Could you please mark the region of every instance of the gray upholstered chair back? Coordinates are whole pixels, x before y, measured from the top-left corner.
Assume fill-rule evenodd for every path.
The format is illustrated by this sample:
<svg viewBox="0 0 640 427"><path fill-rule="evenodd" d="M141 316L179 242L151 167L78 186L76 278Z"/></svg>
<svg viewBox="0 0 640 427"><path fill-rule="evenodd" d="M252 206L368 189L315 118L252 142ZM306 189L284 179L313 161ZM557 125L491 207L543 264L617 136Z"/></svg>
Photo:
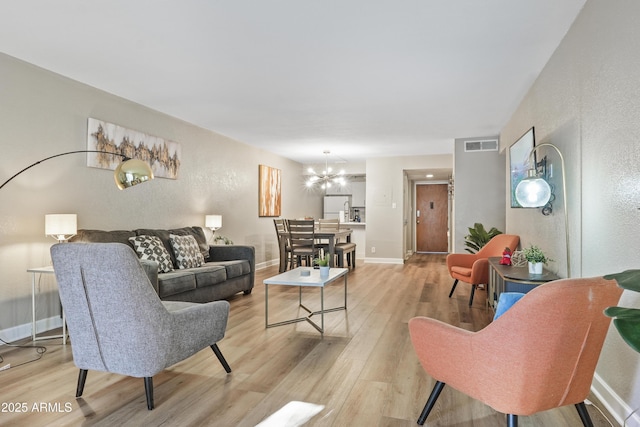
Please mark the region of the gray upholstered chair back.
<svg viewBox="0 0 640 427"><path fill-rule="evenodd" d="M52 259L69 328L75 364L82 369L109 371L139 377L150 376L167 366L167 353L170 349L170 334L162 332L171 330L169 313L155 292L135 253L126 245L118 243L68 243L55 245L51 249ZM140 360L132 366L131 359Z"/></svg>

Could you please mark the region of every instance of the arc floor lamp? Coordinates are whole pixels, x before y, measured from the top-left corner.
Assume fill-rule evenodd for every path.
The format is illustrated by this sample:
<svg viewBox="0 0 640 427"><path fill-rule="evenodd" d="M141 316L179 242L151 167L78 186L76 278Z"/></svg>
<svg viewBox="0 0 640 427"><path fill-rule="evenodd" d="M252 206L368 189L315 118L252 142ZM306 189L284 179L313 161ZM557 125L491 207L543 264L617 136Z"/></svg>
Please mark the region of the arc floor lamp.
<svg viewBox="0 0 640 427"><path fill-rule="evenodd" d="M154 179L153 173L149 165L142 160L129 158L128 156L119 153L93 150L78 150L58 154L44 158L24 168L12 176L0 185L0 190L15 178L24 172L41 163L54 158L72 154L83 153L99 153L112 155L122 157L122 161L114 171L114 176L115 182L120 190Z"/></svg>
<svg viewBox="0 0 640 427"><path fill-rule="evenodd" d="M529 171L529 176L521 181L517 186L515 192L515 196L519 204L526 208L530 208L545 207L551 198L552 192L550 185L543 177L539 176L535 168ZM537 149L544 147L549 147L555 149L559 156L561 162L562 176L563 205L564 211L567 270L567 278L571 278L570 246L569 241L569 237L566 182L566 178L564 157L558 147L550 143L543 143L534 147L528 156L532 158Z"/></svg>

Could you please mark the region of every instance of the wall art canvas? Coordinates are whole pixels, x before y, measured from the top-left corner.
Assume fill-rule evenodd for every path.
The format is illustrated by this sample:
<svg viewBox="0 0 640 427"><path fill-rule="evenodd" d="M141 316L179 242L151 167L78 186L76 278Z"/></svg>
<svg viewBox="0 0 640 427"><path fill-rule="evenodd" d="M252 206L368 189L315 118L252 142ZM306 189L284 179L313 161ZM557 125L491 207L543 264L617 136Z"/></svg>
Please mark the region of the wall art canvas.
<svg viewBox="0 0 640 427"><path fill-rule="evenodd" d="M278 169L263 165L259 165L259 217L276 217L281 215L281 171Z"/></svg>
<svg viewBox="0 0 640 427"><path fill-rule="evenodd" d="M141 132L129 129L110 123L91 118L88 119L88 127L87 150L113 152L125 155L130 158L139 159L148 163L153 171L155 177L177 179L181 161L181 149L180 144ZM91 167L114 170L122 161L121 157L107 154L95 153L87 153L87 166Z"/></svg>

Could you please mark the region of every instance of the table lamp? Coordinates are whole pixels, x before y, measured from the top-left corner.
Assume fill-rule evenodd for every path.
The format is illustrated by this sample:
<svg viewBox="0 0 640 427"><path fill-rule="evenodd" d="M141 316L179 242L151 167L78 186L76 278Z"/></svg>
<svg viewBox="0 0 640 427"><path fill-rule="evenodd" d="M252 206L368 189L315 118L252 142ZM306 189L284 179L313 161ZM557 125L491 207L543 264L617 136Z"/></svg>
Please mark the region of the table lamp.
<svg viewBox="0 0 640 427"><path fill-rule="evenodd" d="M216 230L217 230L222 227L222 215L206 215L205 220L205 225L206 227L211 229L214 234Z"/></svg>
<svg viewBox="0 0 640 427"><path fill-rule="evenodd" d="M50 236L57 240L61 243L66 241L77 233L77 214L47 214L45 217L45 235Z"/></svg>

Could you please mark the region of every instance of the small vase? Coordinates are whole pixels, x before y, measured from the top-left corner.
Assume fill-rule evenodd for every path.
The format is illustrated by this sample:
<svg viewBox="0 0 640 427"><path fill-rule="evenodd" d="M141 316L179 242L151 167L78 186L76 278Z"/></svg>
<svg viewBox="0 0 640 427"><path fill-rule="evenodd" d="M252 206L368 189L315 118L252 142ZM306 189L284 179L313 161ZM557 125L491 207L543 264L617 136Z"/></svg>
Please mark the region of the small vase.
<svg viewBox="0 0 640 427"><path fill-rule="evenodd" d="M321 266L319 267L320 273L320 277L324 278L328 277L330 267L328 266Z"/></svg>
<svg viewBox="0 0 640 427"><path fill-rule="evenodd" d="M536 263L529 262L528 265L529 273L532 274L542 274L543 268L543 263L540 262Z"/></svg>

